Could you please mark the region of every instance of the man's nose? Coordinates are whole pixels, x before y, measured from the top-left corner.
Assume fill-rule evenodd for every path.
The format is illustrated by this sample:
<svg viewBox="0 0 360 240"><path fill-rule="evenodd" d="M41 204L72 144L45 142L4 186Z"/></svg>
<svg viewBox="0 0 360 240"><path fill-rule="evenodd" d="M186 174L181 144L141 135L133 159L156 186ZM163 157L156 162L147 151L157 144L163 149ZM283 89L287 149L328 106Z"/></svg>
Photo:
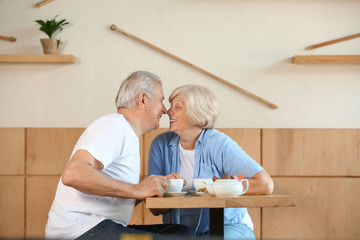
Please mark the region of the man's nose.
<svg viewBox="0 0 360 240"><path fill-rule="evenodd" d="M163 108L162 111L163 109L163 114L167 114L168 111L167 111L165 106L163 104Z"/></svg>

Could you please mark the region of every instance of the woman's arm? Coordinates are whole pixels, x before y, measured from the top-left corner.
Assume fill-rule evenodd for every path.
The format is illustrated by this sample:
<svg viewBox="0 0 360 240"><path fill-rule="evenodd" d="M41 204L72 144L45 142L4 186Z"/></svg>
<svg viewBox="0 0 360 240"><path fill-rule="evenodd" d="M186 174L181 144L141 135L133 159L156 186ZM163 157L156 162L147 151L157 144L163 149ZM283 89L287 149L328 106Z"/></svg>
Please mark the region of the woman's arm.
<svg viewBox="0 0 360 240"><path fill-rule="evenodd" d="M270 194L273 192L274 184L272 179L266 171L267 170L262 170L256 174L251 178L248 179L249 183L249 188L247 192L244 194ZM243 182L244 188L245 186L245 182Z"/></svg>
<svg viewBox="0 0 360 240"><path fill-rule="evenodd" d="M232 176L236 175L240 176L242 173L249 182L249 188L245 194L271 194L273 191L274 185L273 181L265 169L262 167L252 158L233 140L230 137L226 136L225 139L218 137L218 144L214 145L215 152L218 152L218 155L216 159L222 159L223 174L227 173ZM245 182L242 183L245 185Z"/></svg>

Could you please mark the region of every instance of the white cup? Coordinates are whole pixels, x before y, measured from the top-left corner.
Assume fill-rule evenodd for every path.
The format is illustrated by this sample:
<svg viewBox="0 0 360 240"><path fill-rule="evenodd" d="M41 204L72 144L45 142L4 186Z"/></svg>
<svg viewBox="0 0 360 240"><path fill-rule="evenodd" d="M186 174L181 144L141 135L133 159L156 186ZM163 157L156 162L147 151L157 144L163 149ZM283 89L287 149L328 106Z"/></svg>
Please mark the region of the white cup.
<svg viewBox="0 0 360 240"><path fill-rule="evenodd" d="M184 179L167 179L168 187L166 191L167 192L181 192L182 188L183 190Z"/></svg>
<svg viewBox="0 0 360 240"><path fill-rule="evenodd" d="M206 187L205 182L210 183L208 184L212 184L213 182L211 178L200 178L196 179L193 179L194 187L196 191L200 191L198 190Z"/></svg>

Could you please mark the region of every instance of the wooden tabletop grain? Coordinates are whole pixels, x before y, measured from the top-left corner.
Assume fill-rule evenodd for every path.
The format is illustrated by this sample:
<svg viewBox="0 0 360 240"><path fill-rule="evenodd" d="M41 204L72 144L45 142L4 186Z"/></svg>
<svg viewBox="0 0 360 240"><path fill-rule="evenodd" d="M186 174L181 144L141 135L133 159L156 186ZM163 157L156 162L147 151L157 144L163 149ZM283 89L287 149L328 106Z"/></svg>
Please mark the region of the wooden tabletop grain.
<svg viewBox="0 0 360 240"><path fill-rule="evenodd" d="M296 207L296 199L294 196L286 195L275 194L265 195L244 195L237 197L218 197L207 195L209 196L203 196L187 194L188 195L177 197L150 197L145 200L146 208L161 208L165 209L180 208L226 208L245 207L249 208L264 207Z"/></svg>

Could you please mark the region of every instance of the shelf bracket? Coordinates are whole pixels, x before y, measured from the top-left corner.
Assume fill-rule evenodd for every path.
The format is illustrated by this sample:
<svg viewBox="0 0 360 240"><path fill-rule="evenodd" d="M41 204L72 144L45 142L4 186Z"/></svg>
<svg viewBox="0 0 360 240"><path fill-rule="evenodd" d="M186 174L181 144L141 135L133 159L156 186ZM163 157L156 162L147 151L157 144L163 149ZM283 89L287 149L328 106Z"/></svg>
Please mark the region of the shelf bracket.
<svg viewBox="0 0 360 240"><path fill-rule="evenodd" d="M325 42L314 45L309 46L305 49L307 50L310 50L321 47L329 45L336 43L345 41L356 38L360 37L360 33L358 34L356 34L349 36L337 39Z"/></svg>
<svg viewBox="0 0 360 240"><path fill-rule="evenodd" d="M55 0L44 0L36 4L37 7L42 7L42 6L47 4Z"/></svg>

